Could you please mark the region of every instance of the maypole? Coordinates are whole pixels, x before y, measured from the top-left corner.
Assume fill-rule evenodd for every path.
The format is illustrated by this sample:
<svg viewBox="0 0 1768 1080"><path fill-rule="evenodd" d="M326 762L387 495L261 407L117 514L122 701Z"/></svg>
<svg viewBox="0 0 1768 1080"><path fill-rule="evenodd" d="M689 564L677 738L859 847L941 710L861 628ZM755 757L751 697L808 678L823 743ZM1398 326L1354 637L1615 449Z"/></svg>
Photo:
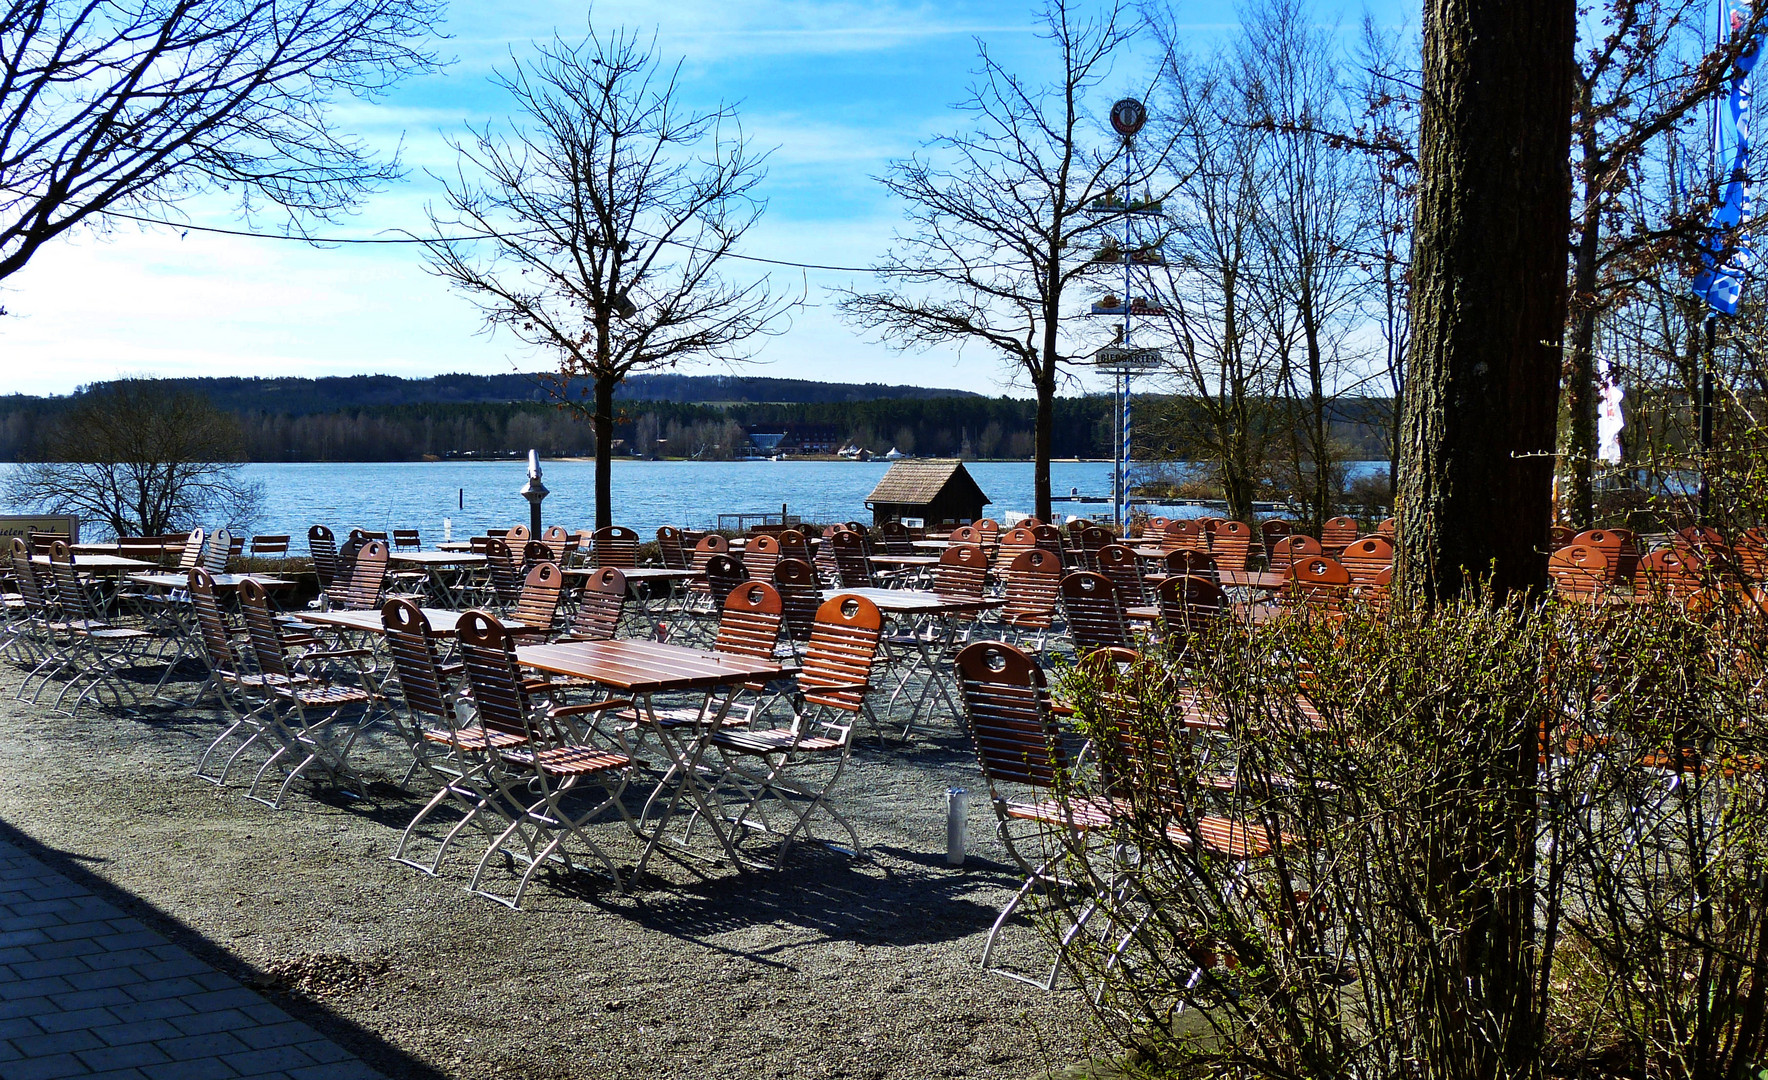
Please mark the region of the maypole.
<svg viewBox="0 0 1768 1080"><path fill-rule="evenodd" d="M1145 198L1138 203L1129 192L1133 176L1134 137L1146 122L1145 106L1137 99L1123 99L1112 105L1110 123L1124 141L1125 183L1121 200L1111 193L1087 206L1094 213L1120 213L1124 219L1121 247L1114 241L1107 243L1095 257L1095 262L1123 262L1123 297L1108 295L1090 308L1094 316L1122 316L1117 342L1094 355L1097 367L1113 375L1113 518L1120 530L1128 523L1130 499L1129 484L1132 455L1132 376L1158 365L1159 351L1133 347L1133 316L1162 314L1157 304L1132 296L1134 266L1163 264L1164 260L1157 246L1139 244L1137 219L1161 214L1160 205Z"/></svg>

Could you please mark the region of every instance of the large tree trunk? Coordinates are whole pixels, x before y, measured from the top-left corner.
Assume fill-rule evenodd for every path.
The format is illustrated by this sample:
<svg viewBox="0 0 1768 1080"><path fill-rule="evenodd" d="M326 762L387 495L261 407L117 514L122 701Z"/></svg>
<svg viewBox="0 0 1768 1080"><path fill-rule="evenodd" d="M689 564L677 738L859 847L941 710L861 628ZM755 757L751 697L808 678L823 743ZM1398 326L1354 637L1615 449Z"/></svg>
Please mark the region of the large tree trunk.
<svg viewBox="0 0 1768 1080"><path fill-rule="evenodd" d="M1407 374L1399 510L1399 587L1426 598L1446 598L1486 574L1497 594L1544 588L1567 277L1565 242L1570 223L1570 130L1576 7L1574 0L1426 0L1418 210L1414 245L1413 346ZM1465 823L1482 856L1511 883L1469 889L1462 866L1476 852L1454 853L1431 869L1431 888L1459 914L1463 969L1427 1000L1424 1020L1442 1052L1459 1058L1461 1076L1488 1078L1538 1075L1541 1024L1534 995L1532 858L1537 746L1526 736L1505 747L1485 746L1469 774L1489 778L1481 806L1498 805L1497 819L1471 806ZM1531 733L1538 719L1523 717L1520 731Z"/></svg>
<svg viewBox="0 0 1768 1080"><path fill-rule="evenodd" d="M612 525L611 470L614 390L618 381L614 376L598 374L596 378L594 422L596 445L595 497L596 501L596 529L606 528Z"/></svg>
<svg viewBox="0 0 1768 1080"><path fill-rule="evenodd" d="M1570 222L1570 123L1576 7L1573 0L1428 0L1426 7L1418 205L1412 302L1414 336L1406 389L1399 511L1400 587L1437 598L1458 593L1465 575L1487 576L1499 593L1544 587L1566 287L1565 239Z"/></svg>

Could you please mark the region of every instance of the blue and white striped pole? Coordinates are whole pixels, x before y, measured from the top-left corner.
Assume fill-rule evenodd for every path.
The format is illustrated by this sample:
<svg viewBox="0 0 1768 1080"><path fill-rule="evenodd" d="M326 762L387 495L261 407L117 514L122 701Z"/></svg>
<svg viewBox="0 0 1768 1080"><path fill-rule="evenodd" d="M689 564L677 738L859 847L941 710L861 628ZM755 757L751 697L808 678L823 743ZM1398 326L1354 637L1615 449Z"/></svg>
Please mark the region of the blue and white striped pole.
<svg viewBox="0 0 1768 1080"><path fill-rule="evenodd" d="M1129 486L1131 455L1131 429L1132 411L1130 387L1130 377L1126 370L1123 382L1123 392L1121 427L1121 448L1118 466L1121 477L1119 484L1121 502L1117 509L1119 524L1127 525L1129 518L1130 495Z"/></svg>

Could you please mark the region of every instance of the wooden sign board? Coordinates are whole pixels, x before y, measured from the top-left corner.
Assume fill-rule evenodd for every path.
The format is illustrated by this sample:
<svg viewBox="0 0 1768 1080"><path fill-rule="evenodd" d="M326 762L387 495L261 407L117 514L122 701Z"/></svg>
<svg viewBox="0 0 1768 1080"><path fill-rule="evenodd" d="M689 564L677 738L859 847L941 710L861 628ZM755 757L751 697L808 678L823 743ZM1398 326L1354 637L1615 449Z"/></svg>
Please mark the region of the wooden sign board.
<svg viewBox="0 0 1768 1080"><path fill-rule="evenodd" d="M34 533L49 533L66 535L69 543L78 543L79 518L74 515L0 515L0 544L8 544L12 537L27 538Z"/></svg>

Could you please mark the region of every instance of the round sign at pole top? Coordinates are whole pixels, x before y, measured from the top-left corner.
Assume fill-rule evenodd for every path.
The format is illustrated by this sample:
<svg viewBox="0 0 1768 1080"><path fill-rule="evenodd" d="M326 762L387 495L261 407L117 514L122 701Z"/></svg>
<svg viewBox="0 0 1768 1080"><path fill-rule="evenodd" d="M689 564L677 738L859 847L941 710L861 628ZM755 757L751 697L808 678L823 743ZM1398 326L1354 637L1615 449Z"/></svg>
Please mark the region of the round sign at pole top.
<svg viewBox="0 0 1768 1080"><path fill-rule="evenodd" d="M1126 138L1134 136L1145 124L1147 117L1143 103L1135 99L1127 98L1114 103L1110 113L1110 120L1113 127L1118 133Z"/></svg>

